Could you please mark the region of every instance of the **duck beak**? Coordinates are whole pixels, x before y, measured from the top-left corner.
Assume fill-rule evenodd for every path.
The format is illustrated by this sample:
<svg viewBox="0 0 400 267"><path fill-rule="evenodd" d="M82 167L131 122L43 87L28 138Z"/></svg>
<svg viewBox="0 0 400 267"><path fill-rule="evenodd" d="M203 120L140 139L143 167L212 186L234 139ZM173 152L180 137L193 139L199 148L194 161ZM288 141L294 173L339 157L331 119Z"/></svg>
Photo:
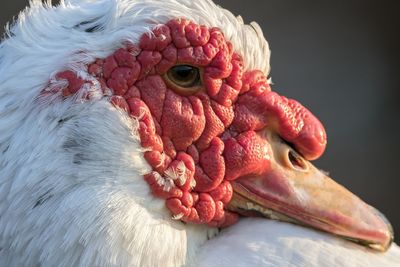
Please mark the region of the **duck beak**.
<svg viewBox="0 0 400 267"><path fill-rule="evenodd" d="M380 251L387 251L393 239L393 231L390 224L383 215L345 188L327 176L325 172L319 170L306 160L276 135L268 133L266 137L271 147L273 154L270 171L261 175L241 177L232 182L234 194L228 208L246 216L262 215L262 216L304 225L328 232L370 247Z"/></svg>

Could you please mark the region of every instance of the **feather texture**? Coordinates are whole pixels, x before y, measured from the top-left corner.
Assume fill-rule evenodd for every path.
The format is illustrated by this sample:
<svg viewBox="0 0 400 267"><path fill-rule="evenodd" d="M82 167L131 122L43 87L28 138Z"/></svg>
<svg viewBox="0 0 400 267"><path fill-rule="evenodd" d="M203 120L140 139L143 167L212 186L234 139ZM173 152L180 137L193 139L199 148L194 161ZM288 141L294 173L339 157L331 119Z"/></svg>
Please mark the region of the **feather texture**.
<svg viewBox="0 0 400 267"><path fill-rule="evenodd" d="M358 245L330 235L307 228L287 223L257 218L247 218L241 220L239 223L224 231L214 239L207 242L199 256L199 266L206 266L210 267L217 266L262 266L309 267L316 266L333 267L337 266L348 267L390 266L393 267L400 266L400 248L395 244L385 253L374 252Z"/></svg>

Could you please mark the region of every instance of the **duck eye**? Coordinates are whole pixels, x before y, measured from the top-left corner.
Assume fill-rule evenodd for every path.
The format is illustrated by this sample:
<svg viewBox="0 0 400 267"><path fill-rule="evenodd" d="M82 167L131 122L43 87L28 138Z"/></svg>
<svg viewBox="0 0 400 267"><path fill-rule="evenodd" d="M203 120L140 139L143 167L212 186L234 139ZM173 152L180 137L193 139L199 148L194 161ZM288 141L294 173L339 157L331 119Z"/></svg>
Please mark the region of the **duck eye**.
<svg viewBox="0 0 400 267"><path fill-rule="evenodd" d="M193 93L197 92L201 88L201 84L200 71L199 69L193 66L189 65L178 65L169 69L166 74L166 80L169 85L181 93Z"/></svg>

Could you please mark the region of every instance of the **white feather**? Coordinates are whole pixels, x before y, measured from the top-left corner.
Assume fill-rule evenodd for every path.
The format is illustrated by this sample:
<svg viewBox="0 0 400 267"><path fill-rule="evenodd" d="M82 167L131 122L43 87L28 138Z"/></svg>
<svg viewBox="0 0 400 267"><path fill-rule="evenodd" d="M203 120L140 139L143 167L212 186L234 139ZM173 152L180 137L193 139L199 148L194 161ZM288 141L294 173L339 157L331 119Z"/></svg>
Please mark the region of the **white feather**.
<svg viewBox="0 0 400 267"><path fill-rule="evenodd" d="M369 249L322 232L317 231L307 228L287 223L257 218L247 218L241 220L239 223L225 230L216 237L208 242L200 252L197 266L202 267L226 266L235 267L249 266L270 267L284 266L287 267L337 267L335 266L362 267L385 266L396 267L400 267L400 248L394 244L386 253L374 252Z"/></svg>

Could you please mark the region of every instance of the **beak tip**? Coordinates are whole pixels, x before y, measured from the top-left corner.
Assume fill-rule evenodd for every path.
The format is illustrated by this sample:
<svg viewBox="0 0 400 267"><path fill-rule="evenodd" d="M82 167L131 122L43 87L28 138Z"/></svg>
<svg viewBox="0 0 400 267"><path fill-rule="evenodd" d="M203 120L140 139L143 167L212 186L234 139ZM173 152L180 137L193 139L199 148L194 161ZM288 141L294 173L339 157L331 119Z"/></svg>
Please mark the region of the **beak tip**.
<svg viewBox="0 0 400 267"><path fill-rule="evenodd" d="M387 219L385 215L375 208L371 206L371 207L375 213L383 222L386 227L385 232L386 239L386 243L382 246L382 250L385 251L390 247L394 240L394 231L392 226L388 219Z"/></svg>

